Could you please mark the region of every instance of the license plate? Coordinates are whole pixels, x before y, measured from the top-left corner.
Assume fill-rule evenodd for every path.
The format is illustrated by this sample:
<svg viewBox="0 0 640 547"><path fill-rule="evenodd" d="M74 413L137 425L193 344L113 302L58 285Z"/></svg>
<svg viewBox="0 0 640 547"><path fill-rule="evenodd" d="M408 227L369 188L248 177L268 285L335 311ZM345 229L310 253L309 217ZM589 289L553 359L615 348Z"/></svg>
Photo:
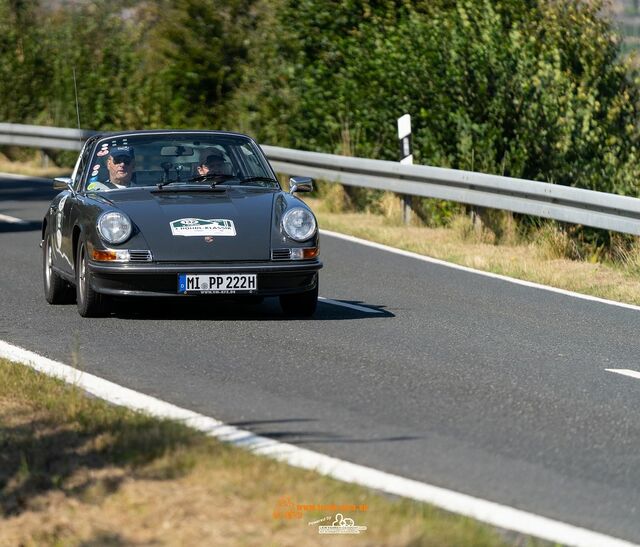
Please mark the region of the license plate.
<svg viewBox="0 0 640 547"><path fill-rule="evenodd" d="M179 274L178 279L178 293L222 294L251 293L257 290L257 274Z"/></svg>

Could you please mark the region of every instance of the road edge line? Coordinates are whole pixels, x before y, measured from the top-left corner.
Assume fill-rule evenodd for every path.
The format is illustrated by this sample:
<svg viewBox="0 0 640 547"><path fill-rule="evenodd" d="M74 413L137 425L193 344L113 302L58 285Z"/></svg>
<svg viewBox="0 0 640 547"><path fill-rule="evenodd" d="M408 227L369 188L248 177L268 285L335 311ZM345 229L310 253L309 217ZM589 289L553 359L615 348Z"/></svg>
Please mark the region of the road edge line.
<svg viewBox="0 0 640 547"><path fill-rule="evenodd" d="M47 183L51 184L54 177L47 177L31 175L18 174L16 173L0 172L0 177L4 177L12 179L23 180L34 180L40 182Z"/></svg>
<svg viewBox="0 0 640 547"><path fill-rule="evenodd" d="M306 449L257 435L249 431L234 427L212 418L144 394L0 340L0 357L23 364L35 370L77 386L87 392L109 402L134 410L145 412L155 417L172 419L219 440L300 468L311 470L336 479L437 506L448 511L466 516L506 530L511 530L550 541L583 547L599 547L604 544L614 547L632 547L633 543L493 502L352 463Z"/></svg>
<svg viewBox="0 0 640 547"><path fill-rule="evenodd" d="M594 302L630 309L636 311L640 311L640 305L630 304L567 290L530 281L515 278L500 274L485 271L457 264L428 256L360 238L350 235L323 229L321 229L320 234L355 243L407 257L442 266L458 270L504 281L532 288L543 290Z"/></svg>
<svg viewBox="0 0 640 547"><path fill-rule="evenodd" d="M0 222L2 222L21 225L28 224L28 222L22 219L8 215L0 213Z"/></svg>
<svg viewBox="0 0 640 547"><path fill-rule="evenodd" d="M637 379L640 379L640 372L634 370L628 369L622 369L606 368L605 371L606 371L630 377Z"/></svg>

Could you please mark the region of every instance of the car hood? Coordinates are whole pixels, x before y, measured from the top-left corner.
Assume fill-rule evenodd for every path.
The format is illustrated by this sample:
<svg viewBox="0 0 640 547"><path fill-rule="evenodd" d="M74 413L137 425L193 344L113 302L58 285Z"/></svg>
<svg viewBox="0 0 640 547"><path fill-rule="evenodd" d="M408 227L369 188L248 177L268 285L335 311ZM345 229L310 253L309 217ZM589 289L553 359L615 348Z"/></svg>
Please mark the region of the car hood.
<svg viewBox="0 0 640 547"><path fill-rule="evenodd" d="M170 191L153 192L147 189L103 193L102 197L127 214L144 238L157 261L213 261L270 260L270 249L273 201L278 192L252 189L229 188L223 191L208 192Z"/></svg>

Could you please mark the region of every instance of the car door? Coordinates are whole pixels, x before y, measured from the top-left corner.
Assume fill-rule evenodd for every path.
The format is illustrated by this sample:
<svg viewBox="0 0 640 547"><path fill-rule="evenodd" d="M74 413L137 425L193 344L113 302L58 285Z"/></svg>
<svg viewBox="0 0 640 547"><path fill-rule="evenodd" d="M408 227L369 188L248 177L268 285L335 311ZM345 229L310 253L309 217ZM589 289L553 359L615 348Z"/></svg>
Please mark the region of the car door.
<svg viewBox="0 0 640 547"><path fill-rule="evenodd" d="M75 221L78 215L81 196L79 193L83 188L83 179L85 175L94 139L89 139L85 144L80 154L72 175L72 186L73 190L64 192L58 206L55 218L56 242L61 260L60 267L70 274L74 275L74 266L73 229L76 223Z"/></svg>

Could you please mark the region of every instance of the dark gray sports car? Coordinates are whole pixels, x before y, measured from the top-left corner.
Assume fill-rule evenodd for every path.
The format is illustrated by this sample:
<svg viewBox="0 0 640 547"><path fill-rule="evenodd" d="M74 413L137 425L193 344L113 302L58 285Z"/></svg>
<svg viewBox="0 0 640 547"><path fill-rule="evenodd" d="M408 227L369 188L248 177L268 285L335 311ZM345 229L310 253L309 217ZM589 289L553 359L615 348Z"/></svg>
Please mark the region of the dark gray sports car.
<svg viewBox="0 0 640 547"><path fill-rule="evenodd" d="M138 131L94 135L84 144L71 178L57 178L53 186L63 191L54 198L43 221L42 234L44 293L50 304L69 302L75 293L79 314L86 317L106 313L110 296L180 296L226 295L258 302L263 296L278 296L285 314L310 317L316 309L318 293L319 245L316 219L307 205L292 194L313 189L311 178L290 178L290 193L283 191L274 172L257 144L246 135L214 131Z"/></svg>

